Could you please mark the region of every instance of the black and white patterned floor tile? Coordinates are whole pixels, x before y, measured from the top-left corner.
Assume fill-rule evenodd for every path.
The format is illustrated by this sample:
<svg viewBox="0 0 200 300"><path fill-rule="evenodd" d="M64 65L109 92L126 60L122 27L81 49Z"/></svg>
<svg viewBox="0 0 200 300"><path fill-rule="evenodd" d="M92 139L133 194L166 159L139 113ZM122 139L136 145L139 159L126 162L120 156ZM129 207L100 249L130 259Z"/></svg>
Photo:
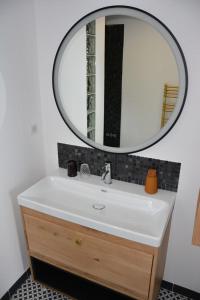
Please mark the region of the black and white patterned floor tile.
<svg viewBox="0 0 200 300"><path fill-rule="evenodd" d="M12 297L11 300L70 300L72 299L61 294L50 289L44 287L40 284L36 282L35 282L29 277L16 292Z"/></svg>
<svg viewBox="0 0 200 300"><path fill-rule="evenodd" d="M16 292L12 297L11 300L72 300L72 298L63 295L50 289L46 288L45 288L40 284L32 280L30 276L28 278ZM190 299L177 293L172 292L166 289L161 288L160 294L159 295L158 300L187 300Z"/></svg>
<svg viewBox="0 0 200 300"><path fill-rule="evenodd" d="M177 293L175 293L166 289L162 288L161 287L160 293L158 299L159 300L168 300L166 299L171 300L189 300L189 298L185 296L181 295Z"/></svg>

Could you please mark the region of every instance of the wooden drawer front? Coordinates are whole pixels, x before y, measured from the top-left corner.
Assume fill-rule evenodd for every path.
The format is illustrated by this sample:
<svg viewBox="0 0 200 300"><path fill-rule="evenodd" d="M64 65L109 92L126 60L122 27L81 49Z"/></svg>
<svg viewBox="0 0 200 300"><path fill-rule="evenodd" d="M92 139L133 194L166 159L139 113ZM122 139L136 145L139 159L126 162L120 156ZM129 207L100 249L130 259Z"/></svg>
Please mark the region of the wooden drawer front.
<svg viewBox="0 0 200 300"><path fill-rule="evenodd" d="M147 299L149 290L152 261L152 255L135 250L122 245L116 244L111 241L102 240L89 234L84 234L80 232L55 223L25 214L24 217L30 255L34 256L38 255L44 259L68 270L93 280L137 298L142 299Z"/></svg>

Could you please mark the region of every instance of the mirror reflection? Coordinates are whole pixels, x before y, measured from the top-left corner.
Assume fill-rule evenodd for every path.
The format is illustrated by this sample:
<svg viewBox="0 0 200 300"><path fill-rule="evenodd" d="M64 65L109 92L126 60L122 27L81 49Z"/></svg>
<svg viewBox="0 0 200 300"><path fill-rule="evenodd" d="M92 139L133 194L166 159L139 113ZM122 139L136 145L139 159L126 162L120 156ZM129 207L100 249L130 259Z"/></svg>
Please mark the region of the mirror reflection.
<svg viewBox="0 0 200 300"><path fill-rule="evenodd" d="M159 32L152 27L149 23L134 17L119 15L112 15L98 18L84 26L72 37L62 55L58 76L58 87L62 104L70 121L83 135L100 144L112 147L131 147L141 144L155 136L168 121L174 109L179 93L179 75L176 60L168 43Z"/></svg>

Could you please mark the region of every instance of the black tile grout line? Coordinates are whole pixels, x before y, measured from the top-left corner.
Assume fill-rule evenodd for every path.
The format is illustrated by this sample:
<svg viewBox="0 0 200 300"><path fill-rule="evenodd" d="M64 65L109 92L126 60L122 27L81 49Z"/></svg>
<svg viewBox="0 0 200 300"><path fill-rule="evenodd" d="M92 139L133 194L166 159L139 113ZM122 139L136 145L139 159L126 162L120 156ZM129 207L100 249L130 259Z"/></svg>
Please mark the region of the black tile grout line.
<svg viewBox="0 0 200 300"><path fill-rule="evenodd" d="M7 300L11 299L12 296L23 283L24 283L31 273L30 268L28 268L27 271L25 271L22 275L10 288L2 297L1 300Z"/></svg>
<svg viewBox="0 0 200 300"><path fill-rule="evenodd" d="M164 280L162 280L161 287L169 291L180 294L181 295L187 297L192 300L200 300L200 293L196 292L186 288ZM27 280L31 273L30 268L29 268L12 286L3 296L1 299L2 300L10 300L13 294L21 287L23 283Z"/></svg>

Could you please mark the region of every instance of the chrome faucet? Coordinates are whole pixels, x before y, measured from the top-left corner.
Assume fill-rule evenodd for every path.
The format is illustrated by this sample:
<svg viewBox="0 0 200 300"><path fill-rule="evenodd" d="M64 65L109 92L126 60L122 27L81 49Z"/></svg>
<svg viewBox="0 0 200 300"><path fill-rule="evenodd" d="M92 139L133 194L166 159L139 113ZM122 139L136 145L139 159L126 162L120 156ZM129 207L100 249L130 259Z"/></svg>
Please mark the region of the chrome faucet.
<svg viewBox="0 0 200 300"><path fill-rule="evenodd" d="M110 162L106 162L104 168L103 166L104 171L101 178L104 182L104 183L109 184L113 183L112 182L111 175L111 164Z"/></svg>

